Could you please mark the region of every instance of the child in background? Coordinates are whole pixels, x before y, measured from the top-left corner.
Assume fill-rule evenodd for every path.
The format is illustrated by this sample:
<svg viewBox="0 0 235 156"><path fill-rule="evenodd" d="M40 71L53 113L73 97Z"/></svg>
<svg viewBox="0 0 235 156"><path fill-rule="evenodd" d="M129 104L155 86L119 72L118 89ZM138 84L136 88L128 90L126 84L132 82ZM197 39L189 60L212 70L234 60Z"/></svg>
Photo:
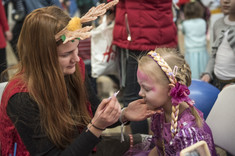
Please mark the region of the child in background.
<svg viewBox="0 0 235 156"><path fill-rule="evenodd" d="M215 23L216 20L222 17L223 17L223 10L221 5L220 0L200 0L200 1L203 5L204 6L209 9L210 16L209 19L208 31L207 38L208 38L210 42L209 41L210 47L213 43L213 27Z"/></svg>
<svg viewBox="0 0 235 156"><path fill-rule="evenodd" d="M185 5L184 10L185 19L182 24L182 31L184 35L184 36L185 58L191 69L192 75L192 79L199 79L203 71L204 73L208 60L207 44L206 37L206 31L207 27L206 22L203 18L204 9L203 8L199 2L195 1L194 2L190 2Z"/></svg>
<svg viewBox="0 0 235 156"><path fill-rule="evenodd" d="M162 48L151 51L145 56L141 57L139 61L137 74L138 82L141 88L139 94L145 101L152 110L159 110L159 112L151 116L151 129L153 133L152 139L140 145L135 146L126 153L127 155L131 153L135 156L148 156L146 155L155 156L161 155L174 156L179 156L181 150L201 140L207 142L210 152L212 156L216 155L212 134L210 129L203 119L203 114L193 106L194 102L188 97L189 93L188 87L191 83L191 73L189 65L186 62L181 54L174 49L170 49Z"/></svg>
<svg viewBox="0 0 235 156"><path fill-rule="evenodd" d="M235 31L235 0L221 0L221 4L223 12L226 16L219 19L215 22L213 29L213 34L214 42L212 48L212 53L206 68L206 70L201 79L202 80L207 82L211 82L212 79L214 81L211 83L219 89L222 90L224 86L234 83L235 83L235 37L234 39Z"/></svg>

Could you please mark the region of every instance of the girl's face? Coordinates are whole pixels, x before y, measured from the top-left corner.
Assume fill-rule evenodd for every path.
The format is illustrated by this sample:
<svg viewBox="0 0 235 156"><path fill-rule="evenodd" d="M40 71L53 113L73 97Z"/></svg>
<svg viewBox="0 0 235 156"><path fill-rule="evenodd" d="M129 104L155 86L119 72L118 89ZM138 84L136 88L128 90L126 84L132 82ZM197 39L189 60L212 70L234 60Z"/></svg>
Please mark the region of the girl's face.
<svg viewBox="0 0 235 156"><path fill-rule="evenodd" d="M159 82L157 82L150 77L138 68L137 73L137 77L140 88L139 95L144 98L144 99L146 103L149 107L150 109L155 110L160 108L164 105L170 102L170 98L168 95L169 90L169 86L167 85L163 85Z"/></svg>
<svg viewBox="0 0 235 156"><path fill-rule="evenodd" d="M57 48L58 55L60 67L61 67L62 71L64 74L65 75L73 74L74 73L76 68L75 68L77 64L80 60L79 56L78 55L78 46L79 40L74 40L74 42L68 42L65 44L60 44Z"/></svg>

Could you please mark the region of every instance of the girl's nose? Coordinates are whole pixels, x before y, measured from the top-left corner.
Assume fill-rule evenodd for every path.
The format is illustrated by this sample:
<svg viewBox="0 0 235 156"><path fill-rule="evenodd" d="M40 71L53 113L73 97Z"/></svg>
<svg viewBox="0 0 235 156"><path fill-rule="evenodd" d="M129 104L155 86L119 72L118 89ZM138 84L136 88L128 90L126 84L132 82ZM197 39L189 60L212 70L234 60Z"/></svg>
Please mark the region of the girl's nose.
<svg viewBox="0 0 235 156"><path fill-rule="evenodd" d="M139 96L144 97L144 92L143 94L142 88L139 92Z"/></svg>

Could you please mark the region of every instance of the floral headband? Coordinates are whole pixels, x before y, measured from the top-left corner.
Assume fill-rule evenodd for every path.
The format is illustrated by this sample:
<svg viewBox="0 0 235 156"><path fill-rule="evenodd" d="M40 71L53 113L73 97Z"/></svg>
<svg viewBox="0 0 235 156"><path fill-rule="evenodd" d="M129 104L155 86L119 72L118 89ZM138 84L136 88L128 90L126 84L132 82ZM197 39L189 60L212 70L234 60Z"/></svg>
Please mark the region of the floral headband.
<svg viewBox="0 0 235 156"><path fill-rule="evenodd" d="M179 83L175 77L177 73L178 68L176 65L173 70L171 68L167 63L160 55L160 54L154 51L149 51L147 55L148 55L159 65L162 70L166 75L168 78L170 82L171 89L171 93L170 94L172 98L171 100L173 105L176 106L180 104L178 103L185 102L190 106L193 106L194 102L194 101L189 98L188 96L190 93L190 92L187 86Z"/></svg>
<svg viewBox="0 0 235 156"><path fill-rule="evenodd" d="M89 32L92 28L92 26L87 26L82 28L82 24L97 19L97 17L102 15L105 14L108 9L115 5L120 1L118 0L114 0L106 4L103 3L97 6L98 7L93 7L82 17L81 18L75 17L70 20L67 26L55 35L55 40L58 41L61 39L63 41L63 45L64 44L75 39L83 40L90 37L90 32Z"/></svg>

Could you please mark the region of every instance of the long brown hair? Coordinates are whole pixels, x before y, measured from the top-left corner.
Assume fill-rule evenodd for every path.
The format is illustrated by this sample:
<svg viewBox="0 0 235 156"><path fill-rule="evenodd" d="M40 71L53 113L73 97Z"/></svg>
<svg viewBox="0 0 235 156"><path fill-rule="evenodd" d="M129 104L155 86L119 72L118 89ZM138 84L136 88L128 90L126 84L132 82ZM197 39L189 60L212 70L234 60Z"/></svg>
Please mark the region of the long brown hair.
<svg viewBox="0 0 235 156"><path fill-rule="evenodd" d="M64 76L59 64L57 50L58 43L56 43L55 34L64 28L68 24L70 17L59 8L54 6L43 8L35 10L27 16L24 22L17 46L20 60L16 67L17 71L13 78L21 79L27 86L30 96L37 102L40 113L40 124L42 129L57 147L63 148L71 142L75 133L77 132L79 127L82 128L88 124L91 118L87 108L87 97L83 81L81 77L79 67L77 67L75 73L71 75Z"/></svg>

